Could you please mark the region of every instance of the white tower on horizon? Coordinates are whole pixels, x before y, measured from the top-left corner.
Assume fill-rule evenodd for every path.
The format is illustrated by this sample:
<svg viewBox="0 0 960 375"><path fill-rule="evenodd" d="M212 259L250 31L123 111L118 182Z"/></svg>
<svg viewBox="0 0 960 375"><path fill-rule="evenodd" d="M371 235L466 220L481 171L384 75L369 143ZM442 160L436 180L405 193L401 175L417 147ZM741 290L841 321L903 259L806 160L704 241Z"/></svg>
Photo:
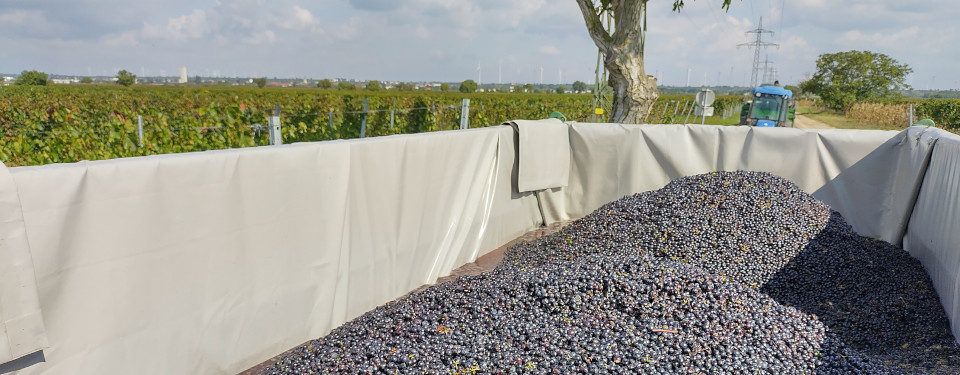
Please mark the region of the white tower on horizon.
<svg viewBox="0 0 960 375"><path fill-rule="evenodd" d="M185 66L181 66L180 69L180 76L178 82L179 83L183 84L188 82L187 73L187 69Z"/></svg>

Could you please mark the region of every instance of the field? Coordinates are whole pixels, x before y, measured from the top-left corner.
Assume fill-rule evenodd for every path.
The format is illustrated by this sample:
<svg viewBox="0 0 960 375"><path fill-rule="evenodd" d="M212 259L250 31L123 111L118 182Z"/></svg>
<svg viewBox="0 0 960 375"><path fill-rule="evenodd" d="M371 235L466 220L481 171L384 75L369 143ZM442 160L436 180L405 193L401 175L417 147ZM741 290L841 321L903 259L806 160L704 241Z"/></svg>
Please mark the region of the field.
<svg viewBox="0 0 960 375"><path fill-rule="evenodd" d="M879 103L875 102L857 103L845 114L824 108L815 101L801 101L799 111L808 117L823 122L837 128L850 129L867 129L898 130L909 126L909 112L912 105L914 123L922 119L932 119L938 127L956 133L960 130L960 99L904 99Z"/></svg>
<svg viewBox="0 0 960 375"><path fill-rule="evenodd" d="M553 111L560 111L570 120L584 122L604 121L594 115L593 96L584 94L463 93L372 91L340 91L286 88L138 86L130 87L84 85L80 86L10 86L0 88L0 160L8 166L32 165L265 145L269 143L266 126L270 115L279 109L284 143L360 138L362 122L366 119L365 137L459 129L462 98L470 99L469 127L496 126L507 120L547 118ZM693 95L662 95L648 119L650 123L695 122L693 115L683 115L692 108ZM740 98L717 97L717 115ZM738 120L717 116L706 119L708 123L729 124ZM138 130L138 115L142 120L142 146Z"/></svg>

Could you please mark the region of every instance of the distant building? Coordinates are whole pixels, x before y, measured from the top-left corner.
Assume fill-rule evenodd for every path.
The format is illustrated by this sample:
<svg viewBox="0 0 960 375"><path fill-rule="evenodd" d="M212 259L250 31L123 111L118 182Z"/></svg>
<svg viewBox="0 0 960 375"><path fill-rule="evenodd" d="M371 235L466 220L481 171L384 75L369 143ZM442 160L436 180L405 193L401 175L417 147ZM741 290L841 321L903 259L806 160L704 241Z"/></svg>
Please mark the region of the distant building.
<svg viewBox="0 0 960 375"><path fill-rule="evenodd" d="M71 78L54 78L49 80L53 84L74 84L79 83L79 79L75 77Z"/></svg>
<svg viewBox="0 0 960 375"><path fill-rule="evenodd" d="M187 70L185 66L181 66L183 67L180 67L180 76L178 82L178 83L183 84L188 82L188 79Z"/></svg>

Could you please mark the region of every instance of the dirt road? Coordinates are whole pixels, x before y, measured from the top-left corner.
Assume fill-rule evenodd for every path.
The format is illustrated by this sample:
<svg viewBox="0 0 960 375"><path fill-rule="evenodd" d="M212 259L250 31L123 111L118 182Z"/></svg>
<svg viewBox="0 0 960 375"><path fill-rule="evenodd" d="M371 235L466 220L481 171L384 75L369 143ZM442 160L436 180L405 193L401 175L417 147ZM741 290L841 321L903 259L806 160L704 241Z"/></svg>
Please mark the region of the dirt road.
<svg viewBox="0 0 960 375"><path fill-rule="evenodd" d="M833 129L833 127L824 123L807 117L797 112L794 122L794 128L813 129Z"/></svg>

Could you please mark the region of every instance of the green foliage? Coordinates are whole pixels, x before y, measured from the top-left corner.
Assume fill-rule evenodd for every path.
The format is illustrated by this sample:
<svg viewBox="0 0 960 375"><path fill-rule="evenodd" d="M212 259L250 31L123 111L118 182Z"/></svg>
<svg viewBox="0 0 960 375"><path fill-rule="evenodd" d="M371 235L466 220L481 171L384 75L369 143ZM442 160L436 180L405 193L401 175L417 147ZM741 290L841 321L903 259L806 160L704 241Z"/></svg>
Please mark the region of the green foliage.
<svg viewBox="0 0 960 375"><path fill-rule="evenodd" d="M459 129L461 99L470 98L470 128L493 126L512 119L542 119L557 110L573 121L589 121L593 115L593 97L581 95L548 95L513 93L446 93L422 91L410 92L389 91L369 92L353 91L353 84L350 91L321 91L312 89L194 86L135 86L131 87L62 85L42 87L12 86L0 91L0 157L7 166L31 165L267 145L269 136L263 126L276 105L280 105L283 138L286 143L358 138L363 115L357 112L362 110L364 98L368 99L367 137ZM678 102L692 102L693 95L663 95L646 122L658 123L681 122L683 118L673 114ZM144 117L144 148L138 146L136 117ZM720 113L725 100L740 101L738 96L728 97L718 96L715 106ZM667 116L660 116L668 101L672 101ZM395 118L391 127L391 110Z"/></svg>
<svg viewBox="0 0 960 375"><path fill-rule="evenodd" d="M85 84L89 84L93 83L93 81L91 77L83 77L82 79L81 77L80 83Z"/></svg>
<svg viewBox="0 0 960 375"><path fill-rule="evenodd" d="M559 86L554 90L559 94L564 94L566 90L564 86Z"/></svg>
<svg viewBox="0 0 960 375"><path fill-rule="evenodd" d="M916 116L915 121L927 118L932 119L936 124L939 127L955 131L960 130L960 99L928 99L924 100L914 101Z"/></svg>
<svg viewBox="0 0 960 375"><path fill-rule="evenodd" d="M450 91L451 86L447 83L442 83L440 87L441 92L446 92Z"/></svg>
<svg viewBox="0 0 960 375"><path fill-rule="evenodd" d="M132 73L125 70L120 70L116 76L116 83L123 86L130 86L136 83L137 79L136 75Z"/></svg>
<svg viewBox="0 0 960 375"><path fill-rule="evenodd" d="M899 97L902 90L909 88L905 77L913 71L908 65L899 63L895 60L883 54L855 50L830 54L821 54L817 62L817 71L811 79L801 83L800 87L804 92L819 95L827 107L846 113L855 104L859 102L881 100Z"/></svg>
<svg viewBox="0 0 960 375"><path fill-rule="evenodd" d="M318 80L317 86L318 88L323 89L331 89L333 86L332 81L329 79L323 79L319 81Z"/></svg>
<svg viewBox="0 0 960 375"><path fill-rule="evenodd" d="M459 91L462 93L473 93L477 91L478 85L476 82L471 79L469 79L462 82L459 87Z"/></svg>
<svg viewBox="0 0 960 375"><path fill-rule="evenodd" d="M692 114L694 107L694 101L695 95L681 94L661 94L646 119L646 123L655 124L670 124L683 123L687 121L693 121L694 117ZM715 115L719 116L729 108L735 108L733 116L736 116L736 122L729 122L734 123L739 121L739 111L735 110L741 105L741 95L717 95L713 104ZM699 118L696 118L696 123L699 123Z"/></svg>
<svg viewBox="0 0 960 375"><path fill-rule="evenodd" d="M674 0L673 9L673 11L675 11L679 12L684 6L684 0ZM732 0L722 0L722 8L726 10L729 10ZM601 2L605 2L609 3L610 0L601 0Z"/></svg>
<svg viewBox="0 0 960 375"><path fill-rule="evenodd" d="M338 90L355 90L356 88L353 84L344 81L340 81L337 86Z"/></svg>
<svg viewBox="0 0 960 375"><path fill-rule="evenodd" d="M265 77L260 77L262 78L257 78L253 79L253 83L259 88L264 88L267 84L267 78Z"/></svg>
<svg viewBox="0 0 960 375"><path fill-rule="evenodd" d="M397 86L397 90L402 91L408 92L411 91L415 91L416 87L414 84L410 83L399 83Z"/></svg>
<svg viewBox="0 0 960 375"><path fill-rule="evenodd" d="M528 83L523 85L523 92L527 93L531 93L535 92L536 89L535 88L533 85Z"/></svg>
<svg viewBox="0 0 960 375"><path fill-rule="evenodd" d="M593 7L598 14L605 11L609 11L613 10L611 6L614 1L612 0L579 0L593 4ZM673 7L673 11L679 12L683 8L685 4L685 0L674 0ZM723 9L728 10L733 0L721 0L721 5Z"/></svg>
<svg viewBox="0 0 960 375"><path fill-rule="evenodd" d="M368 81L365 87L366 91L380 91L382 87L380 81L376 80L372 80Z"/></svg>
<svg viewBox="0 0 960 375"><path fill-rule="evenodd" d="M587 84L581 81L577 80L572 85L572 87L573 91L577 92L582 93L587 91Z"/></svg>
<svg viewBox="0 0 960 375"><path fill-rule="evenodd" d="M14 84L21 86L44 86L48 84L48 75L45 73L39 72L35 70L29 71L24 70L19 77L15 80Z"/></svg>
<svg viewBox="0 0 960 375"><path fill-rule="evenodd" d="M800 87L791 85L787 85L783 88L789 90L793 93L794 97L799 97L803 94L803 90Z"/></svg>

